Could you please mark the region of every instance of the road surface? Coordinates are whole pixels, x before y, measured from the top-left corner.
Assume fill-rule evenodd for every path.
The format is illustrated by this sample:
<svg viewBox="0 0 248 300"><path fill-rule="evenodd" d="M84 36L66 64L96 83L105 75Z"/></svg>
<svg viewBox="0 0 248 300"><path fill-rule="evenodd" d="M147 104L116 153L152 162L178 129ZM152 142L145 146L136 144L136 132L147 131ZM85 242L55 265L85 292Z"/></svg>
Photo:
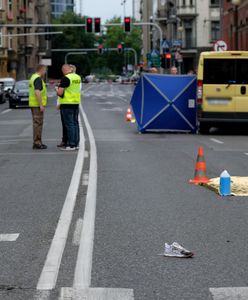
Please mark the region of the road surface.
<svg viewBox="0 0 248 300"><path fill-rule="evenodd" d="M59 113L55 108L56 99L54 93L50 91L50 99L46 114L44 130L44 140L49 150L41 152L32 150L32 128L30 112L26 109L9 110L6 103L0 106L0 182L1 186L0 235L0 299L6 300L29 299L98 299L109 300L116 299L155 300L248 299L247 235L248 205L247 198L220 197L205 188L188 184L194 173L194 167L198 146L204 146L208 177L217 177L225 168L233 175L247 176L248 172L247 156L248 150L247 136L235 133L219 132L206 136L182 134L138 134L135 124L125 123L125 115L134 86L126 85L99 83L84 86L82 123L81 150L77 153L63 153L56 148L61 136ZM166 258L158 254L163 253L164 243L176 241L195 253L195 257L191 259ZM237 292L244 298L237 298Z"/></svg>

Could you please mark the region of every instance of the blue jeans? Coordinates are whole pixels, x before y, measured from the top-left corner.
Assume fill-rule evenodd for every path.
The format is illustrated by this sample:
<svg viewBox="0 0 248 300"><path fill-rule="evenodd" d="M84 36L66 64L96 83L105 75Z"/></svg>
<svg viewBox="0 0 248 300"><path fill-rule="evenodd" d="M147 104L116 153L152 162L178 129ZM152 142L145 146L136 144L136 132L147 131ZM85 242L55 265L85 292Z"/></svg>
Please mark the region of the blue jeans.
<svg viewBox="0 0 248 300"><path fill-rule="evenodd" d="M61 108L61 112L66 130L67 132L68 141L68 145L71 147L75 147L79 145L79 121L78 123L79 108L74 107L70 107L69 105L65 107L63 105Z"/></svg>

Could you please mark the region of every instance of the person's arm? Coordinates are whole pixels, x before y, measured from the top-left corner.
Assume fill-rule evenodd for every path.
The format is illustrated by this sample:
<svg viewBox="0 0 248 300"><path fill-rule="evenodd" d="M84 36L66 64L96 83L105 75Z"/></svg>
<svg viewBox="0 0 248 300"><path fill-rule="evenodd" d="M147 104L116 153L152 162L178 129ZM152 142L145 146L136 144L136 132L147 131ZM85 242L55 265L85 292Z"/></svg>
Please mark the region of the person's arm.
<svg viewBox="0 0 248 300"><path fill-rule="evenodd" d="M63 77L59 86L56 90L57 94L59 97L63 97L64 93L64 89L70 86L70 82L69 77L68 79L65 75L65 77Z"/></svg>
<svg viewBox="0 0 248 300"><path fill-rule="evenodd" d="M36 98L39 103L41 113L42 111L43 113L45 109L42 103L41 92L43 88L42 84L42 80L41 78L37 78L34 83L35 90L35 94Z"/></svg>

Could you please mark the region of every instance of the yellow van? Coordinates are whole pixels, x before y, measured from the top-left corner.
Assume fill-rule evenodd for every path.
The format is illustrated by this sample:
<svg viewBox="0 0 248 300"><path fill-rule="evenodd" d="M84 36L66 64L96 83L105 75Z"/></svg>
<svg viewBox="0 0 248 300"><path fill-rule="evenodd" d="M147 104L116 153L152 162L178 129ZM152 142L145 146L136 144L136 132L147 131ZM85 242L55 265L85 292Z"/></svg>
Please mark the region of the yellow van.
<svg viewBox="0 0 248 300"><path fill-rule="evenodd" d="M197 101L198 105L198 109L199 131L202 133L208 133L210 128L211 127L234 122L248 123L248 51L227 51L223 52L202 52L200 56L198 68L198 97Z"/></svg>

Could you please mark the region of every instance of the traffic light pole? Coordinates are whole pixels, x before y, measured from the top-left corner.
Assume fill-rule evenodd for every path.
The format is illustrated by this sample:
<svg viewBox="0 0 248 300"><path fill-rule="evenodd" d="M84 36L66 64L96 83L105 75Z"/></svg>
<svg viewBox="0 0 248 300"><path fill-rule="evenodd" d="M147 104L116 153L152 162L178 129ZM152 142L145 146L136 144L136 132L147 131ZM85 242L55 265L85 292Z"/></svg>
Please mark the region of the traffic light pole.
<svg viewBox="0 0 248 300"><path fill-rule="evenodd" d="M98 50L98 48L84 48L82 49L53 49L50 51L55 52L68 52L65 56L65 63L69 62L68 61L68 56L76 54L91 52L97 52ZM122 50L126 51L130 51L134 53L135 66L136 65L138 64L138 58L137 51L133 48L125 48ZM117 48L107 48L107 51L118 51Z"/></svg>

